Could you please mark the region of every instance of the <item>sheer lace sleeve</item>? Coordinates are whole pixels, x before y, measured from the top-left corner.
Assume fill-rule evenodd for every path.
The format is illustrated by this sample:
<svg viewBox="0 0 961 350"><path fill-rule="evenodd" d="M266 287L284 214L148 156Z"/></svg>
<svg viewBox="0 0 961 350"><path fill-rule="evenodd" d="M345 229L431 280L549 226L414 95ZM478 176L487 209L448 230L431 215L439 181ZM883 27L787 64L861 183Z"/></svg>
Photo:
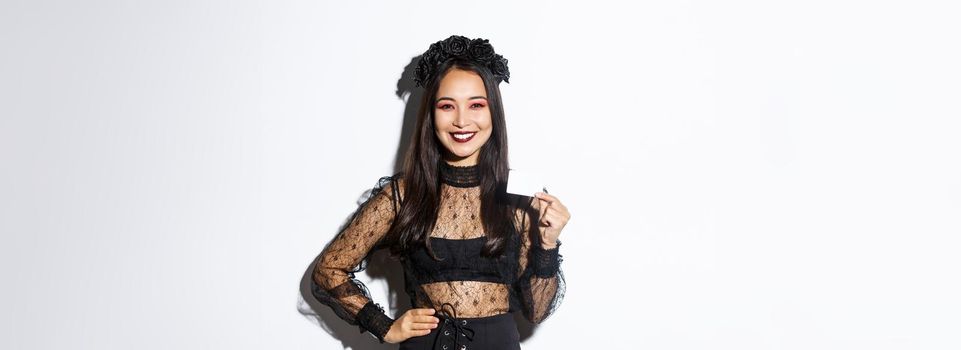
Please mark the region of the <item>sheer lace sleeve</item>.
<svg viewBox="0 0 961 350"><path fill-rule="evenodd" d="M378 304L373 302L367 289L354 275L366 267L367 258L378 246L390 227L399 204L394 199L399 198L400 192L397 177L386 176L381 178L371 192L369 197L360 205L341 232L331 241L318 258L313 271L312 286L312 293L318 301L332 308L335 313L350 324L359 326L361 332L368 331L383 343L383 338L389 329L393 321Z"/></svg>
<svg viewBox="0 0 961 350"><path fill-rule="evenodd" d="M563 273L560 267L563 257L559 254L560 240L555 248L547 250L543 249L539 234L531 231L531 222L535 225L539 219L536 199L531 211L520 215L520 227L522 227L519 263L520 272L518 281L515 287L522 303L522 310L526 318L533 323L540 323L556 311L563 299L566 287Z"/></svg>

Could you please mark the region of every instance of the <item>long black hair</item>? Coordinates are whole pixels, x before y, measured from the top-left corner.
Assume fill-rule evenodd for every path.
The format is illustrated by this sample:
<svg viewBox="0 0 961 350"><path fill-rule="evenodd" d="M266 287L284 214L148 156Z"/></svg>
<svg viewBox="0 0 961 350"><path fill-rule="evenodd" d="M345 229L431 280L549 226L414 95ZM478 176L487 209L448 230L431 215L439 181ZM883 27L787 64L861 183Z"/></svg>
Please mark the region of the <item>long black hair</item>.
<svg viewBox="0 0 961 350"><path fill-rule="evenodd" d="M406 155L403 169L400 174L404 183L404 198L384 243L389 246L393 254L402 254L423 246L436 259L430 247L428 238L436 222L440 205L440 188L439 164L443 161L444 147L436 136L434 124L434 104L441 80L451 69L458 69L472 71L478 74L484 83L492 122L492 135L480 149L477 166L480 179L480 213L487 240L482 255L495 257L502 255L508 241L517 230L514 219L515 208L521 203L517 197L506 193L506 184L509 170L507 137L504 111L499 86L499 81L488 68L469 60L451 59L440 64L436 71L443 74L435 74L425 87L417 114L417 120Z"/></svg>

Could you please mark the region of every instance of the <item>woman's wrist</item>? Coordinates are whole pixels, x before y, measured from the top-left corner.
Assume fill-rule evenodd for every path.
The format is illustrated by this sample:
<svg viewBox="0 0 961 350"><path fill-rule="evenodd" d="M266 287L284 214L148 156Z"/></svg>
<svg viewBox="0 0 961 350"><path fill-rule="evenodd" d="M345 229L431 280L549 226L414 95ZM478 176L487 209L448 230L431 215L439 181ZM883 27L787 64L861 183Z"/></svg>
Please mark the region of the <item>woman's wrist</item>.
<svg viewBox="0 0 961 350"><path fill-rule="evenodd" d="M559 252L560 241L558 240L552 248L546 248L544 244L539 245L539 247L534 248L532 252L531 262L534 274L539 277L552 277L559 271L559 267L562 259L561 258Z"/></svg>
<svg viewBox="0 0 961 350"><path fill-rule="evenodd" d="M389 317L380 306L372 301L368 301L357 314L357 322L362 329L368 331L382 343L385 341L385 337L392 326L395 320Z"/></svg>
<svg viewBox="0 0 961 350"><path fill-rule="evenodd" d="M553 240L555 241L549 243L547 242L542 242L540 246L543 250L551 250L555 249L560 245L560 241L558 240Z"/></svg>

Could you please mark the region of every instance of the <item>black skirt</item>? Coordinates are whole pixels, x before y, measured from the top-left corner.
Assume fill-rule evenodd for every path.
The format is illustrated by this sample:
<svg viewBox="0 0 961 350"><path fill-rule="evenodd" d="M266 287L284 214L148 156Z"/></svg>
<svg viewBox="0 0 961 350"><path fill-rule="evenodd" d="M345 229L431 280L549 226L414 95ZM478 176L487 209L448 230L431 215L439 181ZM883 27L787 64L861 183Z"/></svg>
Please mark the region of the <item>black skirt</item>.
<svg viewBox="0 0 961 350"><path fill-rule="evenodd" d="M438 327L433 329L428 335L410 338L400 343L399 350L484 350L489 349L520 350L519 335L516 323L512 314L508 313L489 317L473 318L455 318L440 314L436 315L440 320Z"/></svg>

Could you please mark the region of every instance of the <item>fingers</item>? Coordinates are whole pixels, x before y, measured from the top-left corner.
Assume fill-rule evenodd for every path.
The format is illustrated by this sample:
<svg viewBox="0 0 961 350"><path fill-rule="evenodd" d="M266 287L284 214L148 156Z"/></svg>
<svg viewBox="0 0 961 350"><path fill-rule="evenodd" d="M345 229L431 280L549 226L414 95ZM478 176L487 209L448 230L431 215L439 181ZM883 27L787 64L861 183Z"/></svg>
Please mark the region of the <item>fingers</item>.
<svg viewBox="0 0 961 350"><path fill-rule="evenodd" d="M409 319L403 321L398 330L398 336L400 337L395 340L398 342L403 341L412 337L423 336L430 334L432 330L438 326L437 323L429 323L415 322Z"/></svg>
<svg viewBox="0 0 961 350"><path fill-rule="evenodd" d="M539 192L535 194L540 201L540 208L541 216L549 215L552 211L556 215L563 217L570 217L567 207L562 204L559 199L555 196Z"/></svg>
<svg viewBox="0 0 961 350"><path fill-rule="evenodd" d="M570 214L554 209L546 211L544 219L550 222L551 226L555 226L560 228L566 225L570 219Z"/></svg>
<svg viewBox="0 0 961 350"><path fill-rule="evenodd" d="M417 331L422 330L428 330L428 331L432 329L437 328L437 323L431 322L415 322L410 324L410 329L413 330Z"/></svg>
<svg viewBox="0 0 961 350"><path fill-rule="evenodd" d="M538 192L534 194L537 198L546 203L548 207L558 209L566 213L568 209L560 201L557 197L546 193Z"/></svg>
<svg viewBox="0 0 961 350"><path fill-rule="evenodd" d="M439 318L432 316L423 315L419 316L413 316L412 320L413 322L424 323L433 323L435 324L439 322Z"/></svg>
<svg viewBox="0 0 961 350"><path fill-rule="evenodd" d="M436 311L435 309L431 308L414 308L416 309L411 309L410 312L414 315L433 315Z"/></svg>
<svg viewBox="0 0 961 350"><path fill-rule="evenodd" d="M398 343L413 337L429 335L431 331L438 326L439 319L432 315L437 311L432 308L416 308L407 311L392 324L390 329L383 339L390 343Z"/></svg>
<svg viewBox="0 0 961 350"><path fill-rule="evenodd" d="M550 202L560 201L555 196L542 192L536 192L534 197Z"/></svg>
<svg viewBox="0 0 961 350"><path fill-rule="evenodd" d="M540 223L545 226L553 226L558 223L564 221L563 218L566 217L566 208L560 208L560 202L552 202L542 201L539 211L540 213Z"/></svg>
<svg viewBox="0 0 961 350"><path fill-rule="evenodd" d="M421 335L428 334L430 330L436 328L440 320L436 317L432 315L437 311L431 308L420 308L416 309L411 309L408 313L407 317L405 317L405 323L407 323L408 330L413 334Z"/></svg>
<svg viewBox="0 0 961 350"><path fill-rule="evenodd" d="M535 196L538 200L538 208L540 216L539 225L546 227L555 227L560 228L565 226L570 217L568 209L560 201L557 197L543 192L536 192Z"/></svg>
<svg viewBox="0 0 961 350"><path fill-rule="evenodd" d="M552 226L552 222L551 218L547 215L546 210L545 212L541 214L540 220L540 224L543 226L547 226L548 227Z"/></svg>
<svg viewBox="0 0 961 350"><path fill-rule="evenodd" d="M549 208L549 203L539 200L539 209L538 207L539 213L540 222L543 226L548 224L545 220L545 215L547 211Z"/></svg>
<svg viewBox="0 0 961 350"><path fill-rule="evenodd" d="M436 328L438 324L434 323L412 323L410 327L411 331L416 331L427 330L428 332L432 329Z"/></svg>
<svg viewBox="0 0 961 350"><path fill-rule="evenodd" d="M411 331L412 336L424 336L430 334L431 330L427 329L429 330L417 330Z"/></svg>

